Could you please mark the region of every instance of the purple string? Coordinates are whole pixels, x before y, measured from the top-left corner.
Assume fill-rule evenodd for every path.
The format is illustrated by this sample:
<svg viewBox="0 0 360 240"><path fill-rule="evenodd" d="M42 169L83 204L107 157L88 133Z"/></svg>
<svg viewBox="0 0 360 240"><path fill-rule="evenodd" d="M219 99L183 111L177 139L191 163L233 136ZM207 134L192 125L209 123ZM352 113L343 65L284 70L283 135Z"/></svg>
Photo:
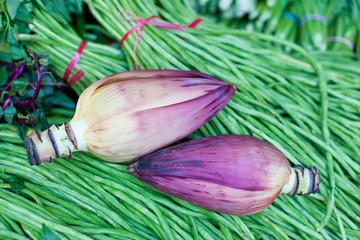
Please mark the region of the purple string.
<svg viewBox="0 0 360 240"><path fill-rule="evenodd" d="M327 25L327 21L323 16L316 14L308 14L304 16L300 21L300 25L304 24L307 20L313 19L321 21L324 25Z"/></svg>
<svg viewBox="0 0 360 240"><path fill-rule="evenodd" d="M353 44L347 39L343 37L339 36L332 36L328 38L329 43L330 42L332 42L336 41L341 42L345 44L346 44L353 52L355 48Z"/></svg>

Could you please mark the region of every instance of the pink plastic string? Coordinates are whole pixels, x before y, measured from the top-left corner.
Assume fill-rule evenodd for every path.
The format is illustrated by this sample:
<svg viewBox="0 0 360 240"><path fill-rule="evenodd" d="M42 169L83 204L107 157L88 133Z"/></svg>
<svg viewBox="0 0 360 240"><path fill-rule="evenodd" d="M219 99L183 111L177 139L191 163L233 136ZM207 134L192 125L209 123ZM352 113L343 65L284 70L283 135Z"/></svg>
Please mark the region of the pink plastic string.
<svg viewBox="0 0 360 240"><path fill-rule="evenodd" d="M187 27L190 28L195 28L198 24L202 22L202 19L201 18L197 18L189 24L188 25ZM186 39L184 37L180 37L181 39L186 41Z"/></svg>
<svg viewBox="0 0 360 240"><path fill-rule="evenodd" d="M195 28L201 21L202 23L202 19L201 18L197 18L187 26L189 27L187 28Z"/></svg>
<svg viewBox="0 0 360 240"><path fill-rule="evenodd" d="M115 43L115 40L111 40L105 44L108 46L110 46Z"/></svg>
<svg viewBox="0 0 360 240"><path fill-rule="evenodd" d="M332 42L336 41L341 42L345 44L346 44L353 52L355 48L353 44L347 39L343 37L339 36L330 36L332 37L328 37L328 41L331 42Z"/></svg>
<svg viewBox="0 0 360 240"><path fill-rule="evenodd" d="M82 40L78 48L70 62L67 67L64 73L63 79L66 81L68 81L69 76L73 70L80 58L83 50L85 47L88 41ZM75 83L84 76L84 72L81 70L78 71L78 72L73 75L68 83L70 86Z"/></svg>
<svg viewBox="0 0 360 240"><path fill-rule="evenodd" d="M85 74L83 70L81 69L79 70L71 77L69 82L68 83L69 86L73 85L75 83L82 78Z"/></svg>
<svg viewBox="0 0 360 240"><path fill-rule="evenodd" d="M138 67L136 57L136 49L145 25L147 24L163 28L178 30L183 30L187 27L179 24L175 24L163 22L151 21L152 19L157 18L161 18L157 15L151 16L145 19L141 19L140 17L133 13L128 11L119 11L118 16L119 19L125 21L135 21L139 23L133 27L124 35L120 41L120 45L122 46L127 37L137 29L140 28L139 32L138 32L134 46L133 54L134 56L134 62L136 70L138 70ZM127 19L121 18L121 13L127 13L137 18L134 19Z"/></svg>

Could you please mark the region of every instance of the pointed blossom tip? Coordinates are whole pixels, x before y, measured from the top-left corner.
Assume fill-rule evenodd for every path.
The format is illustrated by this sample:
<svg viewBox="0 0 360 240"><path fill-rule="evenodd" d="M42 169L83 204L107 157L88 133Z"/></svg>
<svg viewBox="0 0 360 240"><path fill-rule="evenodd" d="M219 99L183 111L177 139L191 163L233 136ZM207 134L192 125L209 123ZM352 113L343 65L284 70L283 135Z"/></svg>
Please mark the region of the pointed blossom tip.
<svg viewBox="0 0 360 240"><path fill-rule="evenodd" d="M136 169L137 163L138 162L136 162L132 164L127 167L128 172L135 176L137 175Z"/></svg>

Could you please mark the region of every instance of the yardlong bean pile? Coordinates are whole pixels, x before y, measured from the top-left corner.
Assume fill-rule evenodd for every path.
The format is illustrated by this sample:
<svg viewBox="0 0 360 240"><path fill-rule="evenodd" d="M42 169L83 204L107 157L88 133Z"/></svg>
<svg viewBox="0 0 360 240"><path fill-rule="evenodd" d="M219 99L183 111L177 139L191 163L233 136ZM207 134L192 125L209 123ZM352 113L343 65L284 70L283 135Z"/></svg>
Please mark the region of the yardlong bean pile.
<svg viewBox="0 0 360 240"><path fill-rule="evenodd" d="M51 68L58 76L62 77L64 73L71 61L82 40L72 27L68 24L59 23L55 18L45 11L34 9L34 19L32 25L32 30L37 34L19 34L17 39L24 41L29 41L28 47L35 52L48 52L51 56L50 60L51 64ZM70 87L79 95L92 83L106 76L119 72L126 71L127 65L122 51L113 47L89 41L88 41L83 51L79 60L70 76L71 78L77 71L82 70L86 73L83 77Z"/></svg>
<svg viewBox="0 0 360 240"><path fill-rule="evenodd" d="M190 136L190 138L231 133L253 135L266 140L282 151L291 163L317 167L321 174L321 185L318 194L302 197L279 196L268 209L256 215L236 217L205 210L152 189L131 176L124 165L106 163L89 155L77 153L75 159L61 159L36 167L28 166L23 142L17 138L16 129L8 125L0 125L0 183L0 236L11 236L16 239L32 238L39 239L43 224L63 239L260 239L360 239L360 191L358 187L360 180L360 82L359 62L351 52L309 52L296 44L261 33L227 29L204 19L195 29L176 31L146 25L136 51L136 57L140 69L177 69L198 71L213 75L236 85L237 91L231 101L214 119ZM167 22L186 25L200 16L186 0L159 0L158 4L148 0L129 1L101 0L87 0L88 7L95 18L114 39L119 40L137 23L118 20L118 11L126 10L135 13L144 19L153 15L159 15ZM34 29L40 36L18 35L21 40L36 40L29 46L35 50L45 50L60 57L53 62L53 68L61 76L72 56L62 49L66 48L74 52L81 40L72 31L68 33L46 13L35 11ZM104 75L135 68L133 50L136 37L135 32L127 38L121 51L108 47L99 50L89 49L81 58L75 70L83 68L87 76L75 90L79 93L83 88ZM93 55L100 56L104 50L104 61L99 61L96 68L91 69ZM280 51L279 45L293 50L289 52ZM48 24L53 23L55 27L51 35ZM58 49L54 43L62 44ZM113 59L112 65L105 64Z"/></svg>
<svg viewBox="0 0 360 240"><path fill-rule="evenodd" d="M0 226L0 236L7 236L8 232L13 232L14 239L24 239L19 236L27 234L37 240L43 224L54 231L62 239L122 239L126 238L135 239L204 239L241 238L255 239L256 233L249 230L247 222L251 221L205 210L159 192L142 183L128 173L125 165L106 163L85 154L79 154L73 160L65 159L55 162L50 165L46 164L32 169L25 160L26 153L21 139L17 137L15 128L9 125L1 124L0 145L2 150L0 154L0 165L2 170L0 177L3 181L0 190L0 207L1 211ZM269 229L269 236L281 236L281 234L260 219L263 224L259 229ZM12 192L11 185L16 180L24 185L19 187L16 194Z"/></svg>
<svg viewBox="0 0 360 240"><path fill-rule="evenodd" d="M345 65L340 65L326 59L331 53L310 54L298 46L264 34L233 30L221 30L200 25L195 29L184 31L173 31L147 26L136 52L140 68L170 68L196 70L210 74L235 84L238 90L229 105L212 121L199 130L202 135L214 135L224 133L242 133L256 135L270 142L281 150L294 164L311 165L315 164L320 168L323 175L321 193L324 199L305 198L307 200L287 199L295 205L312 207L304 211L309 212L317 211L323 214L307 215L303 216L295 213L297 222L285 217L282 221L297 227L303 223L315 230L319 230L318 238L332 238L352 229L348 223L359 224L357 215L359 211L358 203L359 195L356 185L359 181L360 166L358 161L359 133L359 95L355 93L359 90L359 70L355 67L360 63L347 54L336 54L337 61ZM132 27L133 23L117 20L117 11L124 10L131 11L143 18L158 14L164 17L165 21L184 24L197 16L186 4L181 4L177 1L160 1L162 7L157 7L149 1L125 1L120 4L116 1L88 1L91 12L97 19L118 40ZM135 36L131 36L125 41L124 53L132 57L132 47L135 41ZM287 54L276 49L271 43L283 44L293 49L293 54ZM355 206L355 215L351 210L347 206ZM304 235L314 233L303 231ZM186 41L180 40L181 35ZM323 209L328 209L326 214Z"/></svg>

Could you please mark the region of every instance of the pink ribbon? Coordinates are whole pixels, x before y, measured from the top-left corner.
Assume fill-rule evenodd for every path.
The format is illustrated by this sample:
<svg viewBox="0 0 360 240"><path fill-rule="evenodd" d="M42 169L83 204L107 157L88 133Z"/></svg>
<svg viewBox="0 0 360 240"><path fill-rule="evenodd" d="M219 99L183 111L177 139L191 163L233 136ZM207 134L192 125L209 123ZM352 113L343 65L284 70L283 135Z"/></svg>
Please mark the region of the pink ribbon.
<svg viewBox="0 0 360 240"><path fill-rule="evenodd" d="M68 81L68 84L70 86L75 83L85 75L84 73L81 69L72 76L69 82L68 80L69 76L73 70L80 58L83 50L85 47L87 43L87 41L83 40L80 44L72 59L71 60L64 73L63 79L66 81Z"/></svg>
<svg viewBox="0 0 360 240"><path fill-rule="evenodd" d="M202 19L200 18L196 18L195 20L191 22L188 26L188 28L195 28L198 24L202 22Z"/></svg>
<svg viewBox="0 0 360 240"><path fill-rule="evenodd" d="M120 41L120 45L122 46L127 37L137 29L140 28L140 29L136 38L136 39L133 52L134 57L134 61L136 70L138 70L138 67L136 57L136 49L145 25L147 24L163 28L178 30L183 30L187 27L179 24L166 23L162 22L152 21L151 20L155 18L160 18L160 16L155 15L149 17L145 19L141 19L140 17L133 13L128 11L119 11L118 17L120 20L127 21L135 21L139 23L132 28L124 35ZM135 17L137 18L135 19L125 19L120 16L123 13L127 13Z"/></svg>

